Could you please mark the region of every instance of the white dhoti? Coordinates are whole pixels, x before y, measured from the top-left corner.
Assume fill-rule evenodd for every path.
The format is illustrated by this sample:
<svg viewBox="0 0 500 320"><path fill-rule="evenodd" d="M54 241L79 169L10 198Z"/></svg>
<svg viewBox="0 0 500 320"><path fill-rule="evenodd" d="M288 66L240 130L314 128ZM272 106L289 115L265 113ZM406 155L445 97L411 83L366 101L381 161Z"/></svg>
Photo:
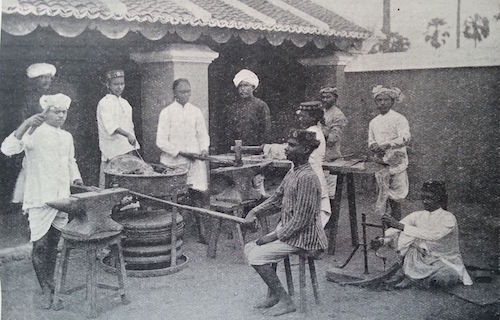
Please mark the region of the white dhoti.
<svg viewBox="0 0 500 320"><path fill-rule="evenodd" d="M381 216L385 214L386 208L386 203L388 199L399 201L405 199L407 195L409 190L408 185L409 185L408 176L406 170L395 174L391 174L390 169L385 168L375 173L375 177L378 185L379 190L377 200L375 206L375 213Z"/></svg>
<svg viewBox="0 0 500 320"><path fill-rule="evenodd" d="M31 208L27 210L28 214L29 224L31 235L31 240L32 242L36 241L40 239L47 233L51 226L53 226L60 231L68 222L68 217L67 213L58 210L47 206L42 206L44 207Z"/></svg>

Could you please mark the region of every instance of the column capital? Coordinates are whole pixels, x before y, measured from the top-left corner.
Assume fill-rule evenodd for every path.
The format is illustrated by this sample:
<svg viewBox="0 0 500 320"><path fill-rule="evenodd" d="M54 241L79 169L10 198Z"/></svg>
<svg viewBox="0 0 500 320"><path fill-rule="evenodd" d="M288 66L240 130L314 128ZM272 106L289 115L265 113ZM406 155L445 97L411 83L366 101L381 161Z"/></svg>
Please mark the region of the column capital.
<svg viewBox="0 0 500 320"><path fill-rule="evenodd" d="M308 67L315 66L344 66L348 64L354 57L353 55L346 53L336 53L332 55L314 58L305 58L298 60L301 64Z"/></svg>
<svg viewBox="0 0 500 320"><path fill-rule="evenodd" d="M165 49L157 51L131 53L131 59L140 64L149 63L174 62L204 63L209 64L220 55L205 45L187 44L176 43L168 45Z"/></svg>

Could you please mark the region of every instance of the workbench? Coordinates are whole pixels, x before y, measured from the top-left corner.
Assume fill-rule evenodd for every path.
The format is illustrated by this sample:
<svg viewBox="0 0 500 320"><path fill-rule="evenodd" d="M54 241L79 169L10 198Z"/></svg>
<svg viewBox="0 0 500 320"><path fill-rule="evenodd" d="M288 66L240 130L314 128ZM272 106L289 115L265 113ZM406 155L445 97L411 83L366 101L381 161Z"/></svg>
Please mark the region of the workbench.
<svg viewBox="0 0 500 320"><path fill-rule="evenodd" d="M342 198L342 194L344 182L346 182L348 203L348 208L350 224L352 245L357 246L359 242L358 231L358 222L356 208L355 183L354 174L371 175L385 167L381 164L361 159L352 159L346 160L342 159L338 159L332 162L325 162L322 168L337 176L337 186L335 196L332 202L332 215L329 224L330 231L328 253L333 255L335 252L337 231L338 227L338 221L340 210L340 205ZM288 160L267 159L264 155L244 155L242 158L243 164L256 164L272 162L268 166L276 168L291 168L292 162ZM225 161L234 160L234 154L223 154L212 157Z"/></svg>

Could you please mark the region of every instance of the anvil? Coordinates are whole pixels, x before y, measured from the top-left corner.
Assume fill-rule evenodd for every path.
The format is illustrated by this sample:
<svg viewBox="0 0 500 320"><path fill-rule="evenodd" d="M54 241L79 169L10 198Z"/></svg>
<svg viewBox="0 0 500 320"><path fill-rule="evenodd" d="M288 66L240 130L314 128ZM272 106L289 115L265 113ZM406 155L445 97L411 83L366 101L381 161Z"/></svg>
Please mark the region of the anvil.
<svg viewBox="0 0 500 320"><path fill-rule="evenodd" d="M252 186L252 179L258 174L262 172L263 168L271 164L271 162L265 162L267 163L255 164L244 164L241 166L216 168L211 170L211 174L219 174L224 176L231 181L231 185L215 196L217 200L239 203L246 200L257 200L262 198L262 194Z"/></svg>
<svg viewBox="0 0 500 320"><path fill-rule="evenodd" d="M123 188L113 188L109 189L98 189L88 192L73 194L67 198L46 203L51 207L61 211L66 212L73 218L61 231L63 235L82 240L89 240L100 239L115 235L123 230L123 226L111 219L111 211L125 196L129 194L128 190Z"/></svg>

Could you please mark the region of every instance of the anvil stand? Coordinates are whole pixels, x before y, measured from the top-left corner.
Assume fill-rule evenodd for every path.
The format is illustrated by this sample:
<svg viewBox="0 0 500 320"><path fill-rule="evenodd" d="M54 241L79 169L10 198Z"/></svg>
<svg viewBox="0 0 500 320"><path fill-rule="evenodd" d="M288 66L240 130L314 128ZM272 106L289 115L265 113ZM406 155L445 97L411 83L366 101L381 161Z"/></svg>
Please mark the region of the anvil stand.
<svg viewBox="0 0 500 320"><path fill-rule="evenodd" d="M128 190L120 188L100 190L82 186L79 191L91 191L73 195L69 198L51 202L47 205L59 210L66 212L73 218L70 223L61 230L62 250L56 261L55 278L55 288L53 300L53 310L59 310L63 308L63 301L62 294L70 294L86 287L86 298L87 318L97 318L97 308L96 304L97 288L109 289L119 292L123 304L129 303L125 293L126 272L121 243L123 227L111 219L111 210L122 198L128 194ZM85 250L87 262L86 284L70 289L65 289L65 284L70 255L70 251L74 249ZM117 269L118 286L97 283L98 267L97 251L100 249L109 247L116 258L119 265Z"/></svg>
<svg viewBox="0 0 500 320"><path fill-rule="evenodd" d="M236 140L234 148L232 148L235 152L235 166L215 168L210 171L211 174L224 176L230 182L228 187L218 194L212 197L211 202L211 209L243 218L244 212L244 207L253 205L262 199L262 194L253 187L253 178L258 174L262 172L263 168L272 162L261 164L243 164L241 154L245 151L241 144L241 140ZM216 258L217 243L221 229L222 219L215 219L212 232L207 251L207 256L211 258ZM243 255L243 250L245 243L245 237L240 225L235 223L233 234L237 241Z"/></svg>

